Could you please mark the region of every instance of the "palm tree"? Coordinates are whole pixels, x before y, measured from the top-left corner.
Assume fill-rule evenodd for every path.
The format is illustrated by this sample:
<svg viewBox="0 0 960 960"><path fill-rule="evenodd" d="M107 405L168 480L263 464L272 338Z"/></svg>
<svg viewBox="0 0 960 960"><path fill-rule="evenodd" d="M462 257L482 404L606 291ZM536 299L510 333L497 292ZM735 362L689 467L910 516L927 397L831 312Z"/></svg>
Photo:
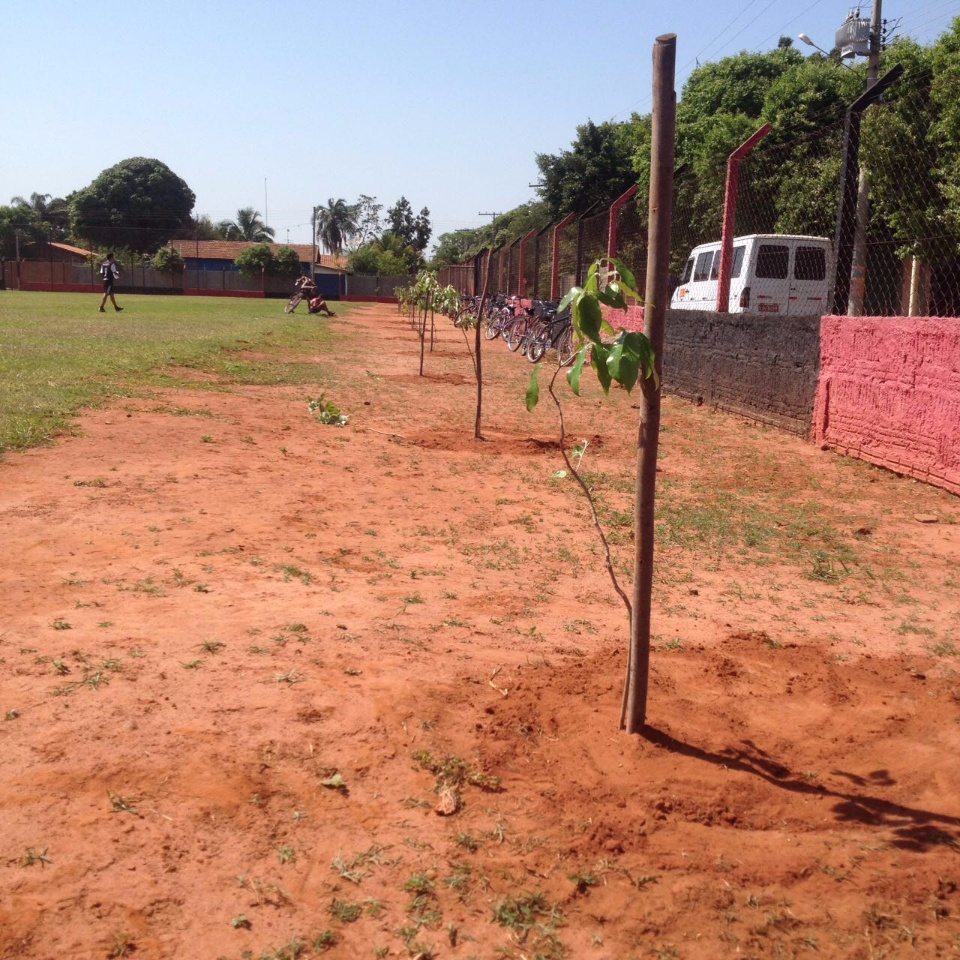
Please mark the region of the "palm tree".
<svg viewBox="0 0 960 960"><path fill-rule="evenodd" d="M358 229L356 221L357 208L348 204L343 198L335 200L330 198L326 206L317 206L316 211L316 242L334 255L342 254L344 243Z"/></svg>
<svg viewBox="0 0 960 960"><path fill-rule="evenodd" d="M50 194L41 194L33 192L28 200L21 196L11 197L11 205L29 210L36 224L36 230L40 235L49 239L62 239L66 237L69 224L69 214L67 201L62 198L55 198Z"/></svg>
<svg viewBox="0 0 960 960"><path fill-rule="evenodd" d="M223 233L223 239L259 243L273 241L275 230L265 225L259 212L251 207L237 210L237 216L235 221L222 221L216 226Z"/></svg>

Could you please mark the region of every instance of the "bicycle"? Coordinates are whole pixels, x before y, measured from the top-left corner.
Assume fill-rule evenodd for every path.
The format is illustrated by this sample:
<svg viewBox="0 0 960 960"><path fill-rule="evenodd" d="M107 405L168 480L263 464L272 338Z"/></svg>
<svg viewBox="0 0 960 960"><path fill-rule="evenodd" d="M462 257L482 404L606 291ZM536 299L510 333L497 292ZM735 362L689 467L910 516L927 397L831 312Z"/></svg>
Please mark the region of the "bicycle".
<svg viewBox="0 0 960 960"><path fill-rule="evenodd" d="M519 351L526 355L530 344L538 334L553 317L556 311L556 304L548 301L534 301L532 307L526 311L526 315L522 321L514 326L510 333L508 341L508 348L513 352Z"/></svg>
<svg viewBox="0 0 960 960"><path fill-rule="evenodd" d="M285 314L289 314L295 311L298 305L303 301L304 297L302 293L298 291L298 292L291 296L284 308Z"/></svg>
<svg viewBox="0 0 960 960"><path fill-rule="evenodd" d="M502 336L506 341L506 335L509 328L515 321L519 308L519 304L516 297L507 300L498 296L488 309L484 322L484 335L487 340L494 340Z"/></svg>
<svg viewBox="0 0 960 960"><path fill-rule="evenodd" d="M530 363L538 363L549 349L556 350L558 363L562 368L574 360L574 347L572 319L568 310L561 315L543 318L539 327L528 336L525 354Z"/></svg>

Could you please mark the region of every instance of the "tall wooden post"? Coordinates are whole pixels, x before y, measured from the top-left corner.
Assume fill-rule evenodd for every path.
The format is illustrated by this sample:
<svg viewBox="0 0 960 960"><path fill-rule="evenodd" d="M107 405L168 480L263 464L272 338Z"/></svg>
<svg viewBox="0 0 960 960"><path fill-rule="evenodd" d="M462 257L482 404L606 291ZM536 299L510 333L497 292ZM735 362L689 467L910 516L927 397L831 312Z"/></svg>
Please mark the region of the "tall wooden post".
<svg viewBox="0 0 960 960"><path fill-rule="evenodd" d="M654 349L658 379L662 375L665 313L668 301L676 118L675 74L676 58L676 34L666 34L657 38L653 52L653 98L647 270L644 316L644 331ZM641 733L646 721L646 707L649 682L651 618L655 526L654 521L656 470L660 422L660 382L647 378L641 380L642 392L639 428L637 475L637 494L635 504L635 558L628 673L620 726L630 733Z"/></svg>

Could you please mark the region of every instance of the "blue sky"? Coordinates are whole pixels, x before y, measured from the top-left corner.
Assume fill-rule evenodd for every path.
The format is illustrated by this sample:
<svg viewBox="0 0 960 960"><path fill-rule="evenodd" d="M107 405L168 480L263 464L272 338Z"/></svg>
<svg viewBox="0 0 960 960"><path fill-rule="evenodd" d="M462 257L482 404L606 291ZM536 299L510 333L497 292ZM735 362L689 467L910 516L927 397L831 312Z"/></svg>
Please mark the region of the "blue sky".
<svg viewBox="0 0 960 960"><path fill-rule="evenodd" d="M555 153L569 146L578 124L650 111L651 47L659 33L678 34L677 90L695 65L741 51L771 49L780 36L805 32L827 49L851 6L844 0L741 0L737 3L543 0L339 0L167 0L93 5L50 0L16 1L4 9L0 50L0 116L5 141L0 156L0 203L34 192L63 196L87 185L104 169L133 155L159 158L185 180L198 196L194 213L222 220L251 205L265 215L279 242L309 242L311 206L332 198L374 195L387 206L404 194L416 210L429 207L435 235L488 222L481 212L502 212L535 197L535 153ZM898 33L928 43L945 31L958 10L958 0L883 0L884 19L899 23Z"/></svg>

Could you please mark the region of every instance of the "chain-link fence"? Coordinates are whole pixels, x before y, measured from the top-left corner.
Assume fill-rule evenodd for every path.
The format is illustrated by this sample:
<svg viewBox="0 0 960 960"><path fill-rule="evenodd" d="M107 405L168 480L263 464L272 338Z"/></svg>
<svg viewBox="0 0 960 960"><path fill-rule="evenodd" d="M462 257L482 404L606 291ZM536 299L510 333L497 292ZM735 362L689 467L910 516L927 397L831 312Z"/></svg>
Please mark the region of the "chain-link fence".
<svg viewBox="0 0 960 960"><path fill-rule="evenodd" d="M736 198L728 213L735 236L768 235L825 238L833 255L827 267L825 310L880 316L960 316L960 108L960 81L960 70L934 78L929 71L906 71L884 89L882 98L853 119L852 105L832 104L802 128L774 130L739 161ZM642 190L627 200L549 225L523 244L518 240L494 254L499 269L491 273L491 292L534 298L551 298L584 281L587 265L602 254L616 256L634 273L639 293L644 293L647 255L647 198ZM676 171L670 270L672 284L679 284L691 252L697 245L720 242L729 192L725 156L714 168ZM857 172L862 170L864 185L857 184ZM845 163L853 175L844 176Z"/></svg>

